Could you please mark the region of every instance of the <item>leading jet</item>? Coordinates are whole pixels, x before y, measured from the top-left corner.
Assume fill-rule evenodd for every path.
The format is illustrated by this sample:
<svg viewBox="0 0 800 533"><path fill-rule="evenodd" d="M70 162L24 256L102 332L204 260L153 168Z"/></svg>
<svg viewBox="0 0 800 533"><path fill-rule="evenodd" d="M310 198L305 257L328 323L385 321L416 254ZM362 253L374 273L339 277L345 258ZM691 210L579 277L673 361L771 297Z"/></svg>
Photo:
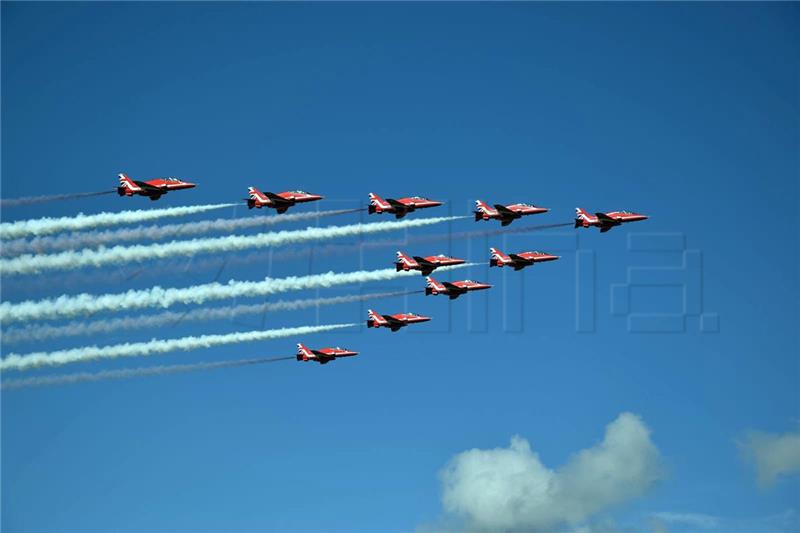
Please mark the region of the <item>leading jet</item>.
<svg viewBox="0 0 800 533"><path fill-rule="evenodd" d="M192 188L196 186L194 183L187 182L173 177L161 178L157 178L147 181L143 181L133 180L124 173L119 173L119 185L117 189L119 196L126 196L130 197L135 195L146 196L152 201L156 201L163 195L171 191Z"/></svg>
<svg viewBox="0 0 800 533"><path fill-rule="evenodd" d="M328 347L319 349L318 350L310 349L300 342L296 345L298 349L296 357L296 361L316 361L321 364L325 364L335 359L342 357L348 357L358 355L358 352L352 351L338 347L332 348Z"/></svg>
<svg viewBox="0 0 800 533"><path fill-rule="evenodd" d="M401 271L418 270L425 276L429 275L437 268L443 266L449 266L463 264L466 260L446 256L442 254L427 257L415 256L411 257L405 254L401 251L396 251L397 259L395 263L396 271Z"/></svg>
<svg viewBox="0 0 800 533"><path fill-rule="evenodd" d="M554 261L560 258L558 256L539 251L534 251L506 254L494 247L490 248L491 257L489 263L490 267L501 267L508 266L517 271L540 262Z"/></svg>
<svg viewBox="0 0 800 533"><path fill-rule="evenodd" d="M370 203L368 209L368 214L379 213L393 213L397 219L404 217L407 213L415 211L417 209L421 209L441 206L442 202L432 200L418 196L397 199L387 198L385 200L374 193L369 193Z"/></svg>
<svg viewBox="0 0 800 533"><path fill-rule="evenodd" d="M576 210L575 228L582 227L587 228L591 226L596 226L600 228L600 232L606 232L615 227L626 223L644 220L648 219L648 216L627 211L614 211L605 213L599 212L591 215L581 208L579 206Z"/></svg>
<svg viewBox="0 0 800 533"><path fill-rule="evenodd" d="M430 317L419 315L412 313L403 313L392 315L383 315L376 313L373 309L368 309L368 319L366 323L367 327L374 328L384 327L390 329L393 333L410 324L425 322L430 321Z"/></svg>
<svg viewBox="0 0 800 533"><path fill-rule="evenodd" d="M299 190L293 191L287 191L279 193L263 192L252 186L248 188L249 196L247 200L248 209L267 207L275 209L278 214L285 213L288 209L296 204L321 200L323 196L318 195Z"/></svg>
<svg viewBox="0 0 800 533"><path fill-rule="evenodd" d="M548 212L550 208L539 207L529 204L523 203L506 205L494 204L493 208L481 200L476 200L475 221L495 219L500 220L502 226L507 226L515 220L524 216Z"/></svg>
<svg viewBox="0 0 800 533"><path fill-rule="evenodd" d="M450 282L439 282L430 276L426 278L427 285L425 291L426 296L433 295L446 294L451 300L456 298L465 293L472 291L490 289L492 285L487 284L471 280L465 280Z"/></svg>

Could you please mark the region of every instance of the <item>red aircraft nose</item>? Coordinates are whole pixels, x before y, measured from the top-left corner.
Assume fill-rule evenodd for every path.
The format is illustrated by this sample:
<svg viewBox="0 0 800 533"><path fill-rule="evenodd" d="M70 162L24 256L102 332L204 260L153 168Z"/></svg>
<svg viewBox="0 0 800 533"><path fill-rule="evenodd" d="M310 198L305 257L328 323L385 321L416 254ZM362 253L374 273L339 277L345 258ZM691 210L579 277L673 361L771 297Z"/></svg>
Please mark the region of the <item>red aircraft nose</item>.
<svg viewBox="0 0 800 533"><path fill-rule="evenodd" d="M320 200L325 198L323 197L325 196L309 194L308 196L310 200Z"/></svg>

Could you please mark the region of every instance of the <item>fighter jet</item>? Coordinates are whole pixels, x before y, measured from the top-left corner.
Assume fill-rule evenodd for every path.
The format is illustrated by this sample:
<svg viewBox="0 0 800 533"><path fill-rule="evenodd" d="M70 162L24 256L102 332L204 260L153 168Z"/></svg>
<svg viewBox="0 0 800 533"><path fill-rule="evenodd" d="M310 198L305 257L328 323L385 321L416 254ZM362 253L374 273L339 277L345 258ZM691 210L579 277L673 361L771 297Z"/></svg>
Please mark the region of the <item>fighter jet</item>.
<svg viewBox="0 0 800 533"><path fill-rule="evenodd" d="M373 193L369 193L370 203L368 210L369 214L378 213L393 213L398 220L403 217L408 213L420 209L434 207L442 205L442 202L432 200L417 196L405 198L395 199L390 198L385 200Z"/></svg>
<svg viewBox="0 0 800 533"><path fill-rule="evenodd" d="M332 360L342 357L346 357L358 355L358 352L352 351L338 347L332 348L327 347L316 350L310 349L301 343L297 344L298 349L296 357L296 361L316 361L321 364L325 364Z"/></svg>
<svg viewBox="0 0 800 533"><path fill-rule="evenodd" d="M373 310L369 308L368 313L367 327L374 328L384 327L389 328L392 332L396 332L401 328L411 324L430 321L430 317L419 315L412 313L403 313L392 315L382 315L377 313Z"/></svg>
<svg viewBox="0 0 800 533"><path fill-rule="evenodd" d="M116 190L120 196L128 196L139 195L149 197L151 201L156 201L163 195L168 193L169 191L192 188L196 186L194 183L186 182L174 177L162 178L157 178L147 181L139 181L130 179L125 173L119 173L119 185Z"/></svg>
<svg viewBox="0 0 800 533"><path fill-rule="evenodd" d="M426 296L431 295L446 294L452 300L465 293L471 291L489 289L492 285L482 283L471 280L466 280L450 282L439 282L430 276L426 277L427 285L425 291Z"/></svg>
<svg viewBox="0 0 800 533"><path fill-rule="evenodd" d="M593 216L589 214L579 206L576 210L575 228L582 227L587 228L591 226L596 226L600 228L600 232L607 232L612 228L620 225L624 223L639 221L648 219L647 216L627 211L614 211L605 213L599 212Z"/></svg>
<svg viewBox="0 0 800 533"><path fill-rule="evenodd" d="M549 254L544 252L536 251L514 253L506 255L494 247L490 248L491 256L489 263L489 267L499 267L508 266L513 267L515 271L520 270L535 263L551 261L559 259L559 256Z"/></svg>
<svg viewBox="0 0 800 533"><path fill-rule="evenodd" d="M425 257L417 256L409 257L401 251L397 251L397 260L395 263L396 271L401 271L418 270L425 276L429 275L437 268L441 266L457 265L465 263L465 260L446 256L442 254L438 255Z"/></svg>
<svg viewBox="0 0 800 533"><path fill-rule="evenodd" d="M502 226L506 226L515 220L524 216L548 212L548 208L539 207L524 203L507 205L495 204L491 207L481 200L476 200L475 221L494 219L500 220Z"/></svg>
<svg viewBox="0 0 800 533"><path fill-rule="evenodd" d="M323 196L313 194L303 191L298 190L294 191L287 191L279 193L262 192L255 187L248 187L249 198L246 200L249 209L267 207L276 209L277 214L285 213L291 207L298 203L302 203L321 200Z"/></svg>

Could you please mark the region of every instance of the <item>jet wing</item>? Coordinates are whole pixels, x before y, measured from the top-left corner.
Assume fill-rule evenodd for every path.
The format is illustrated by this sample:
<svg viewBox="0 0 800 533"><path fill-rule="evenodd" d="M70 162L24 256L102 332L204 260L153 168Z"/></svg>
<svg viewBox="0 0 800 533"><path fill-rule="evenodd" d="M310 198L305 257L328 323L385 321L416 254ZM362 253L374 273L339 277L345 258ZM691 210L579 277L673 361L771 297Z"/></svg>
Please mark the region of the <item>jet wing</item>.
<svg viewBox="0 0 800 533"><path fill-rule="evenodd" d="M134 181L135 184L141 188L146 192L157 192L161 193L165 191L166 186L160 187L152 185L146 182L138 181Z"/></svg>
<svg viewBox="0 0 800 533"><path fill-rule="evenodd" d="M601 223L605 224L609 224L618 225L621 223L618 220L614 219L603 213L596 213L595 215Z"/></svg>
<svg viewBox="0 0 800 533"><path fill-rule="evenodd" d="M391 205L395 212L404 212L412 210L412 208L394 199L390 199L384 200Z"/></svg>
<svg viewBox="0 0 800 533"><path fill-rule="evenodd" d="M442 284L449 292L454 293L465 293L466 289L457 286L451 283L444 281L446 282L442 282Z"/></svg>
<svg viewBox="0 0 800 533"><path fill-rule="evenodd" d="M531 264L535 261L528 259L524 258L516 254L511 253L509 256L514 262L526 264Z"/></svg>
<svg viewBox="0 0 800 533"><path fill-rule="evenodd" d="M327 354L317 350L311 350L312 353L319 359L321 363L324 363L329 361L335 359L335 355Z"/></svg>
<svg viewBox="0 0 800 533"><path fill-rule="evenodd" d="M284 205L289 206L294 205L295 201L287 199L273 193L265 192L263 195L270 199L271 202L276 205Z"/></svg>
<svg viewBox="0 0 800 533"><path fill-rule="evenodd" d="M389 326L392 327L397 327L405 325L405 322L404 322L393 317L389 315L382 315L385 320L387 321Z"/></svg>
<svg viewBox="0 0 800 533"><path fill-rule="evenodd" d="M503 218L520 218L521 216L520 214L515 212L500 204L495 204L494 207Z"/></svg>
<svg viewBox="0 0 800 533"><path fill-rule="evenodd" d="M439 266L419 256L414 256L413 258L418 264L423 275L429 275Z"/></svg>

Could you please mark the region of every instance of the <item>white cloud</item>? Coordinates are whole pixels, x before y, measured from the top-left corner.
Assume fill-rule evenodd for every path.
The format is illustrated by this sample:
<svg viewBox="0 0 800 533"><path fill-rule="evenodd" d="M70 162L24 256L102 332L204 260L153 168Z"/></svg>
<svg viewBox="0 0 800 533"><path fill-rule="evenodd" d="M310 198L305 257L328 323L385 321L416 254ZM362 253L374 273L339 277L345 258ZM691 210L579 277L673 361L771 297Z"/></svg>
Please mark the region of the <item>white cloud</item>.
<svg viewBox="0 0 800 533"><path fill-rule="evenodd" d="M525 438L514 436L509 447L489 450L472 449L456 455L440 474L443 486L443 505L446 512L465 517L472 529L493 531L526 530L540 530L551 531L562 525L579 525L587 518L609 507L642 495L662 476L660 453L651 440L649 431L639 417L630 413L623 413L607 426L603 441L592 447L579 451L561 468L554 470L544 466Z"/></svg>
<svg viewBox="0 0 800 533"><path fill-rule="evenodd" d="M756 468L758 484L762 487L771 486L779 476L794 473L800 471L800 431L790 432L782 434L774 434L757 431L752 431L746 435L744 441L740 442L740 446L746 457L752 461Z"/></svg>

